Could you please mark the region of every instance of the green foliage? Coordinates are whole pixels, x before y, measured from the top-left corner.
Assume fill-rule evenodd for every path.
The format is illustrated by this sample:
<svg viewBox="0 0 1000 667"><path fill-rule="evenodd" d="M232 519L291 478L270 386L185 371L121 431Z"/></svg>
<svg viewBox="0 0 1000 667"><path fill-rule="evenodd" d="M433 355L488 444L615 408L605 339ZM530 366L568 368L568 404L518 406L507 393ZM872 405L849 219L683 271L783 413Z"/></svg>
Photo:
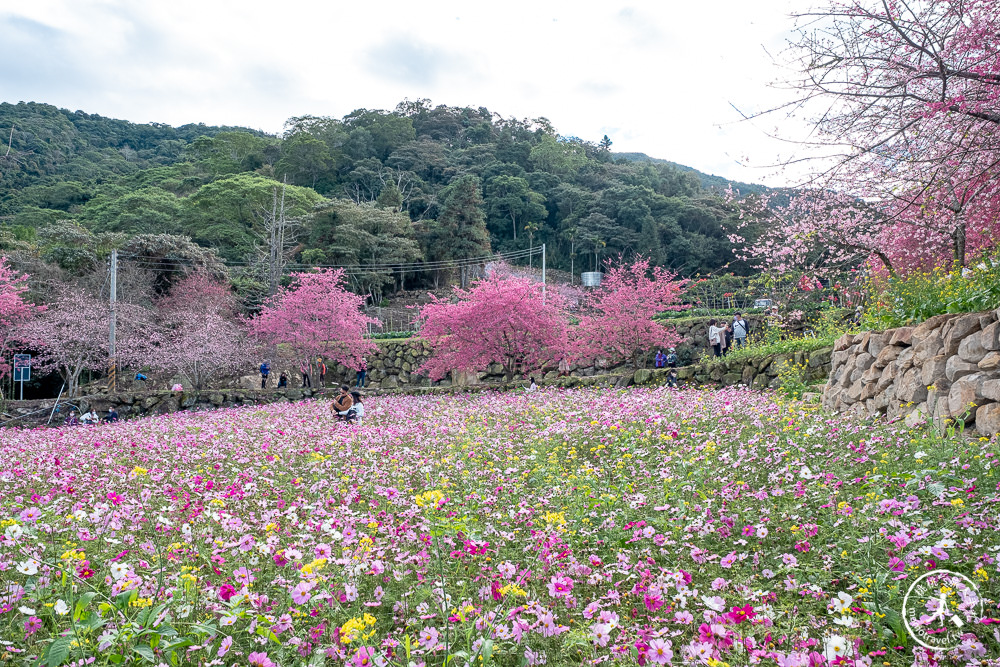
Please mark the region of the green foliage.
<svg viewBox="0 0 1000 667"><path fill-rule="evenodd" d="M396 331L398 332L378 332L367 334L364 337L368 339L377 340L386 340L407 339L416 337L416 332Z"/></svg>
<svg viewBox="0 0 1000 667"><path fill-rule="evenodd" d="M487 109L434 106L427 100L405 101L392 111L359 109L341 119L312 116L292 117L280 138L243 128L131 123L35 103L0 104L0 129L14 127L11 152L0 161L4 187L0 189L0 245L60 264L78 273L100 254L61 243L43 250L36 245L36 231L66 221L96 234L185 235L232 264L254 262L276 188L286 181L286 217L303 223L292 232L299 260L307 264L338 263L345 257L365 254L347 243L324 240L323 218L307 215L328 197L343 197L409 215L413 230L393 234L393 248L368 253L431 262L485 254L489 250L513 251L546 243L550 269L597 270L618 254L643 254L686 275L699 271L746 270L733 256L721 225L733 213L697 172L671 163L615 159L608 136L598 144L558 135L547 119L505 119ZM381 288L411 280L425 284L456 278L443 271L379 277ZM250 290L257 284L253 266L234 279ZM355 287L369 291L373 281L364 279Z"/></svg>
<svg viewBox="0 0 1000 667"><path fill-rule="evenodd" d="M224 259L231 261L243 261L256 243L264 218L273 211L276 193L280 199L283 188L286 217L295 218L311 212L314 206L322 201L322 197L310 188L284 185L275 180L251 173L243 173L217 179L205 185L185 200L183 232L204 246L219 248Z"/></svg>
<svg viewBox="0 0 1000 667"><path fill-rule="evenodd" d="M1000 302L1000 256L991 256L965 271L949 271L939 267L929 272L908 274L905 280L892 275L880 282L872 282L870 304L862 320L866 328L882 330L922 321L938 314L972 312L994 309Z"/></svg>
<svg viewBox="0 0 1000 667"><path fill-rule="evenodd" d="M797 363L791 360L784 360L778 365L777 374L779 381L779 392L787 398L796 400L800 399L808 387L805 380L807 368L805 364Z"/></svg>
<svg viewBox="0 0 1000 667"><path fill-rule="evenodd" d="M358 292L370 294L374 303L379 303L383 297L383 291L400 277L399 273L383 268L387 265L411 263L423 255L415 238L413 225L405 213L370 205L359 205L346 200L334 200L319 207L310 217L309 227L312 231L308 244L321 250L327 261L335 265L358 267L349 273L349 280ZM312 253L307 259L315 261L318 255Z"/></svg>

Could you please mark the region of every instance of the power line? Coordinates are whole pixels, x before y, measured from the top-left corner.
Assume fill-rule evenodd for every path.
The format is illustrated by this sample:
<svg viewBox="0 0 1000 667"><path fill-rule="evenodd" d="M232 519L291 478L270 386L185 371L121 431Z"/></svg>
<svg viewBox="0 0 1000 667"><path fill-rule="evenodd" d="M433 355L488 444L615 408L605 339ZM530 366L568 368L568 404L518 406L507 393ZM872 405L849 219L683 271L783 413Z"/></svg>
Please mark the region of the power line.
<svg viewBox="0 0 1000 667"><path fill-rule="evenodd" d="M328 269L343 269L346 275L362 275L366 273L387 271L392 272L415 272L476 265L480 264L529 258L542 253L542 248L538 248L453 260L440 260L431 262L387 263L327 265L310 265L299 263L287 263L285 268L290 270L319 268ZM119 260L128 260L130 264L143 268L153 269L165 272L185 270L177 267L196 268L195 262L188 259L150 258L145 255L119 255ZM249 263L237 262L225 262L220 260L220 264L228 268L246 268L254 265Z"/></svg>

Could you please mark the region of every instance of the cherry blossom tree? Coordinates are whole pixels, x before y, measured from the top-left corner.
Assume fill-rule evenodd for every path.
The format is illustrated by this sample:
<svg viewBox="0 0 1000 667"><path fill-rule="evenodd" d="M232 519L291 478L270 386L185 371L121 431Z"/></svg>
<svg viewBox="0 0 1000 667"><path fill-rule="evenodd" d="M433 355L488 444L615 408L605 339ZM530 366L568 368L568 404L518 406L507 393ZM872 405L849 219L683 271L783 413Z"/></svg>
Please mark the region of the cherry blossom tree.
<svg viewBox="0 0 1000 667"><path fill-rule="evenodd" d="M363 337L369 325L379 326L379 321L362 313L365 298L351 293L344 288L345 276L343 269L326 269L318 271L292 274L292 283L267 300L259 312L249 323L250 331L261 341L268 345L283 345L292 350L298 360L307 364L319 356L352 368L360 368L366 356L377 349L376 343Z"/></svg>
<svg viewBox="0 0 1000 667"><path fill-rule="evenodd" d="M168 296L158 300L158 344L148 360L150 366L161 373L183 375L195 389L200 389L221 378L237 373L251 364L257 354L256 346L251 343L246 329L238 318L236 301L232 292L227 286L200 272L191 275L173 287Z"/></svg>
<svg viewBox="0 0 1000 667"><path fill-rule="evenodd" d="M485 278L476 282L468 289L454 288L454 300L442 299L431 295L431 302L419 310L420 335L432 345L433 355L420 369L434 379L441 379L451 370L482 371L494 362L502 365L507 381L517 374L531 371L558 356L566 344L567 323L563 313L562 300L554 294L543 297L541 284L528 278L507 275L500 271L493 271Z"/></svg>
<svg viewBox="0 0 1000 667"><path fill-rule="evenodd" d="M68 396L72 397L77 394L81 375L86 370L103 372L107 369L109 358L108 334L110 313L108 303L75 286L65 285L57 289L58 296L48 304L45 311L23 323L15 330L14 337L23 345L39 351L33 362L39 373L58 372L65 382ZM137 362L149 355L153 339L148 310L132 304L119 302L117 322L117 352L123 366Z"/></svg>
<svg viewBox="0 0 1000 667"><path fill-rule="evenodd" d="M581 317L572 348L574 356L590 359L607 359L611 361L626 361L637 367L643 354L653 348L674 346L682 340L673 328L654 321L652 316L666 310L676 309L687 282L676 278L675 274L661 267L652 267L648 259L639 257L627 264L621 257L605 274L600 288L587 296L583 309L586 314Z"/></svg>
<svg viewBox="0 0 1000 667"><path fill-rule="evenodd" d="M849 195L826 190L815 190L789 195L781 191L748 197L738 203L739 215L727 231L737 257L749 262L753 268L782 274L801 271L821 275L842 270L846 266L857 266L873 256L880 260L891 273L895 268L895 258L890 247L886 246L886 236L891 232L894 223L878 210ZM737 194L730 190L729 197L734 199ZM775 205L775 200L786 200Z"/></svg>
<svg viewBox="0 0 1000 667"><path fill-rule="evenodd" d="M802 26L790 50L792 67L804 75L788 84L799 93L780 111L812 114L813 128L808 139L800 142L807 157L796 156L787 163L809 160L814 165L807 180L808 186L866 203L859 208L876 212L872 217L852 211L834 216L826 204L814 208L814 218L800 216L805 207L775 213L780 223L775 237L792 230L796 249L783 255L766 239L759 256L778 266L794 256L839 253L858 229L855 251L872 250L872 257L896 272L943 262L965 267L970 258L995 245L997 210L1000 193L1000 14L991 0L972 0L960 2L875 0L830 0L824 5L799 15Z"/></svg>
<svg viewBox="0 0 1000 667"><path fill-rule="evenodd" d="M10 370L10 365L7 361L7 356L13 333L20 324L28 320L39 308L33 304L24 300L24 295L28 288L28 276L16 272L7 263L5 258L0 255L0 378L4 378Z"/></svg>

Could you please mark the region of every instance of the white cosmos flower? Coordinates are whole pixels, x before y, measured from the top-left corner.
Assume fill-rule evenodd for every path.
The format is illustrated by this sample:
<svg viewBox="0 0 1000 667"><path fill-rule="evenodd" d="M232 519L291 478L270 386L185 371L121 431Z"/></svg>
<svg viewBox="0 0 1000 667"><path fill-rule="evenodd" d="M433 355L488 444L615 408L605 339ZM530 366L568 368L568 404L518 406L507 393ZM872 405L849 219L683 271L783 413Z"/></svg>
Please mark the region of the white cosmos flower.
<svg viewBox="0 0 1000 667"><path fill-rule="evenodd" d="M22 614L31 616L35 614L35 610L26 606L22 606L18 608L20 609L19 610Z"/></svg>
<svg viewBox="0 0 1000 667"><path fill-rule="evenodd" d="M828 606L828 608L832 613L841 614L853 603L853 597L845 592L839 592L837 598L832 599Z"/></svg>
<svg viewBox="0 0 1000 667"><path fill-rule="evenodd" d="M60 599L53 605L53 610L56 614L61 616L65 615L69 612L69 608L67 604L64 600Z"/></svg>
<svg viewBox="0 0 1000 667"><path fill-rule="evenodd" d="M21 563L17 566L17 571L24 575L31 576L37 574L40 563L35 559L31 558Z"/></svg>
<svg viewBox="0 0 1000 667"><path fill-rule="evenodd" d="M111 566L111 573L115 580L120 580L128 573L129 567L127 563L113 563Z"/></svg>
<svg viewBox="0 0 1000 667"><path fill-rule="evenodd" d="M4 533L7 538L12 540L16 540L23 534L23 530L21 526L16 524L12 524L14 525L7 526Z"/></svg>
<svg viewBox="0 0 1000 667"><path fill-rule="evenodd" d="M824 650L824 655L829 662L832 662L838 658L846 656L848 651L848 643L846 639L838 635L833 635L826 640Z"/></svg>

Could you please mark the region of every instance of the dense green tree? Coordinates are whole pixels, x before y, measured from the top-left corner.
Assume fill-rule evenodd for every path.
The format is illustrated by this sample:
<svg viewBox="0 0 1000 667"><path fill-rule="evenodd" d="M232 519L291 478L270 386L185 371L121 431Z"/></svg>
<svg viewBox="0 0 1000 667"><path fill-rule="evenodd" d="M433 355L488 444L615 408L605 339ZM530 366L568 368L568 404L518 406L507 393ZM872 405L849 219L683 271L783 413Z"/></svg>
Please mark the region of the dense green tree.
<svg viewBox="0 0 1000 667"><path fill-rule="evenodd" d="M370 138L370 148L374 157L380 160L385 160L396 149L415 139L416 135L412 120L406 117L382 111L372 111L365 109L358 109L345 117L344 124L353 130L359 129L365 130Z"/></svg>
<svg viewBox="0 0 1000 667"><path fill-rule="evenodd" d="M587 160L585 150L581 143L559 139L546 135L539 143L532 148L529 155L534 169L562 175L573 173L585 164Z"/></svg>
<svg viewBox="0 0 1000 667"><path fill-rule="evenodd" d="M490 179L486 184L487 208L490 224L498 238L507 238L506 231L510 230L512 239L516 242L518 228L523 226L526 222L543 219L546 215L543 197L530 189L528 181L523 178L501 174Z"/></svg>
<svg viewBox="0 0 1000 667"><path fill-rule="evenodd" d="M422 99L401 102L393 111L360 109L342 118L306 115L290 118L279 138L245 128L137 124L35 103L0 104L0 127L10 140L10 151L0 151L0 247L32 260L31 274L46 275L43 256L52 262L53 271L80 271L104 259L74 247L94 240L58 241L83 233L99 236L172 233L189 235L197 244L215 249L227 262L242 263L257 256L285 177L286 218L298 258L307 264L354 263L362 254L413 257L413 245L381 248L371 242L353 247L343 238L351 224L336 222L336 239L313 228L320 220L305 217L328 196L345 196L370 206L352 206L413 221L409 227L387 231L391 239L419 238L429 261L479 256L489 248L507 251L547 242L549 266L564 269L595 268L610 255L638 253L686 274L727 269L747 272L750 268L734 260L721 223L734 214L718 195L725 180L640 154L611 153L610 137L595 143L558 135L548 120L505 118L484 108L451 107ZM256 265L233 271L229 278L254 301L264 294L275 278L263 279ZM379 292L393 281L374 286L366 278L354 286L361 291ZM77 228L39 234L39 230L58 227L69 218ZM409 275L408 280L441 280L442 273ZM377 227L366 217L359 222L361 230ZM358 217L345 209L339 220ZM743 192L761 188L737 183Z"/></svg>
<svg viewBox="0 0 1000 667"><path fill-rule="evenodd" d="M416 239L413 224L405 213L378 208L372 204L359 205L348 200L333 200L317 208L309 217L307 224L309 230L308 245L323 252L323 257L332 264L352 267L348 273L351 284L360 292L369 294L376 304L380 302L386 289L394 285L403 286L406 277L403 271L386 266L411 263L421 259L423 254ZM319 255L315 253L302 257L303 261L314 263Z"/></svg>
<svg viewBox="0 0 1000 667"><path fill-rule="evenodd" d="M315 187L318 179L325 172L332 168L333 162L326 144L322 141L306 133L296 133L283 142L281 158L275 166L275 172L280 177L288 176L289 181L294 184Z"/></svg>
<svg viewBox="0 0 1000 667"><path fill-rule="evenodd" d="M178 233L181 229L181 201L173 194L157 187L147 187L134 190L128 190L119 186L104 188L80 210L78 217L80 221L97 231L106 232L118 232L130 234L166 233Z"/></svg>
<svg viewBox="0 0 1000 667"><path fill-rule="evenodd" d="M286 215L290 218L302 217L323 199L314 190L295 186L286 186L272 179L249 173L241 173L208 183L184 201L183 232L199 243L218 249L221 256L230 261L244 262L262 236L261 224L272 209L276 190L284 189Z"/></svg>
<svg viewBox="0 0 1000 667"><path fill-rule="evenodd" d="M424 236L424 242L426 258L429 262L437 262L487 256L491 251L490 239L486 225L479 179L471 175L467 175L454 180L442 193L445 203L441 213L436 220L431 221ZM434 271L436 285L449 270L439 268Z"/></svg>

